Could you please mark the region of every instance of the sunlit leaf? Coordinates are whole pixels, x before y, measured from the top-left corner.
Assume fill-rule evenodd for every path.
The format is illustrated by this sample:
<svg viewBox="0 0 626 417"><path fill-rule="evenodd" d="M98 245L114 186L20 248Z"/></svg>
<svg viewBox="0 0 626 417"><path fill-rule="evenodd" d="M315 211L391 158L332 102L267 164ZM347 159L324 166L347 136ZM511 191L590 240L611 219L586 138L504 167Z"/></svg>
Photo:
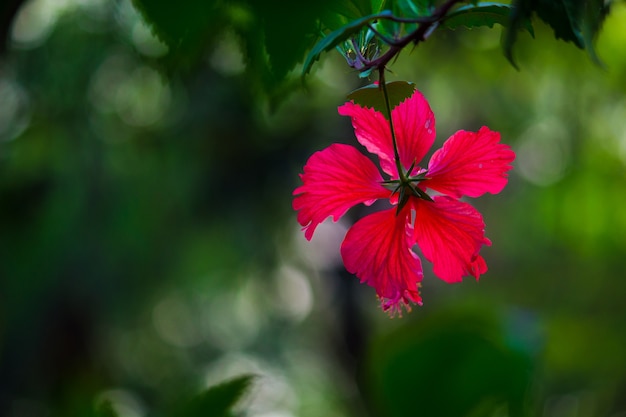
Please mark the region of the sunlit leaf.
<svg viewBox="0 0 626 417"><path fill-rule="evenodd" d="M372 108L380 112L388 118L387 114L383 91L378 84L372 84L358 89L350 93L347 98L355 103L365 107ZM386 84L390 103L390 108L392 109L399 104L412 95L416 88L415 84L404 81L394 81Z"/></svg>

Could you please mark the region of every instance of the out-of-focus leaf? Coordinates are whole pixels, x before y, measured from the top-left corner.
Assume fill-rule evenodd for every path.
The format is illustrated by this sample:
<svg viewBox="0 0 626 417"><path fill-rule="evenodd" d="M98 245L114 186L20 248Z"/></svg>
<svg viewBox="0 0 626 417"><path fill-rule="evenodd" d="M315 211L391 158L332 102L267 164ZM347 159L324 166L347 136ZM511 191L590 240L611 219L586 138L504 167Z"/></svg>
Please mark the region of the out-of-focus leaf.
<svg viewBox="0 0 626 417"><path fill-rule="evenodd" d="M380 11L379 5L378 8L374 8L373 5L374 2L372 2L369 0L350 0L351 3L353 3L360 13L360 15L356 16L357 18L370 14L375 13Z"/></svg>
<svg viewBox="0 0 626 417"><path fill-rule="evenodd" d="M594 0L592 1L584 2L583 16L580 20L581 30L584 42L587 50L592 60L599 65L603 65L596 53L594 46L595 39L602 25L610 10L611 3L606 3L602 0Z"/></svg>
<svg viewBox="0 0 626 417"><path fill-rule="evenodd" d="M272 94L280 88L293 68L304 60L307 53L313 46L319 34L321 21L331 24L339 24L347 20L341 13L359 15L368 8L368 2L361 0L357 2L347 0L337 5L331 0L320 0L300 4L296 7L286 8L281 0L242 0L238 2L190 0L183 5L163 0L133 0L134 4L158 38L168 45L169 53L161 59L164 69L173 70L192 68L205 59L207 50L213 50L226 34L232 36L241 48L247 79L252 90Z"/></svg>
<svg viewBox="0 0 626 417"><path fill-rule="evenodd" d="M372 108L380 112L388 118L383 92L378 84L372 84L358 89L348 94L347 98L355 103L365 107ZM386 84L390 103L390 108L392 109L399 104L412 95L416 88L414 83L403 81L394 81Z"/></svg>
<svg viewBox="0 0 626 417"><path fill-rule="evenodd" d="M384 9L386 5L387 1L388 0L370 0L371 8L372 12L378 12Z"/></svg>
<svg viewBox="0 0 626 417"><path fill-rule="evenodd" d="M307 53L313 46L319 34L319 18L332 12L332 0L319 0L312 2L299 3L297 7L285 7L283 0L266 0L264 1L250 1L251 10L256 18L256 24L262 28L262 36L269 63L269 68L274 82L279 83L284 79L288 72L304 59Z"/></svg>
<svg viewBox="0 0 626 417"><path fill-rule="evenodd" d="M214 36L222 31L228 21L225 15L225 8L222 1L214 1L208 2L200 0L189 0L183 7L178 3L165 0L133 0L133 4L140 12L154 34L170 48L170 58L175 58L178 64L182 62L186 65L194 62L202 53L205 46L211 42Z"/></svg>
<svg viewBox="0 0 626 417"><path fill-rule="evenodd" d="M420 17L429 15L433 7L433 0L396 0L396 6L400 12L403 17Z"/></svg>
<svg viewBox="0 0 626 417"><path fill-rule="evenodd" d="M575 19L575 15L580 6L584 6L582 0L538 0L533 3L538 17L546 23L551 26L557 39L561 39L573 42L578 48L584 48L584 42L578 23Z"/></svg>
<svg viewBox="0 0 626 417"><path fill-rule="evenodd" d="M571 42L578 47L587 50L590 56L596 63L600 63L593 46L593 42L600 28L610 9L610 4L602 0L516 0L513 4L513 11L511 15L511 24L505 39L504 46L505 56L515 65L512 56L512 47L516 40L517 32L534 13L542 20L552 28L556 39L561 39L567 42Z"/></svg>
<svg viewBox="0 0 626 417"><path fill-rule="evenodd" d="M310 70L314 62L319 59L321 53L332 49L358 32L369 23L374 21L382 17L390 16L393 14L388 9L382 12L366 16L360 19L354 21L328 34L315 45L306 58L303 69L303 75L307 74Z"/></svg>
<svg viewBox="0 0 626 417"><path fill-rule="evenodd" d="M470 28L485 26L492 28L495 24L499 24L505 27L510 24L511 6L506 4L491 2L482 2L474 6L470 5L461 7L448 15L442 23L444 27L451 29L455 29L460 26L464 26ZM530 20L526 20L523 27L532 35L535 35Z"/></svg>
<svg viewBox="0 0 626 417"><path fill-rule="evenodd" d="M250 386L254 377L250 375L244 375L212 387L194 398L177 412L175 413L175 417L228 417L232 416L232 408L242 396L246 393Z"/></svg>
<svg viewBox="0 0 626 417"><path fill-rule="evenodd" d="M510 16L510 22L504 38L503 47L503 52L505 56L516 69L518 68L513 56L513 47L517 39L518 33L521 28L528 25L532 25L531 21L532 11L532 7L529 1L525 0L517 0L512 4L512 8Z"/></svg>

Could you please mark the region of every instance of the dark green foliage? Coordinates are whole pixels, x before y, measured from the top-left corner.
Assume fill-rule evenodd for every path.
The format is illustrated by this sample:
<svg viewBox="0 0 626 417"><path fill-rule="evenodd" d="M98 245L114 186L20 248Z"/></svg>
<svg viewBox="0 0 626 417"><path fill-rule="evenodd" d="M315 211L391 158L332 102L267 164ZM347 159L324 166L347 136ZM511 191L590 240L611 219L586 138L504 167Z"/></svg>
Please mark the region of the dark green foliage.
<svg viewBox="0 0 626 417"><path fill-rule="evenodd" d="M593 46L593 42L602 24L610 9L610 2L605 4L605 0L516 0L513 4L513 9L510 28L505 39L504 47L505 55L511 62L515 66L512 54L512 48L516 40L518 30L526 26L534 14L551 27L556 38L572 43L582 49L586 49L594 61L599 62Z"/></svg>
<svg viewBox="0 0 626 417"><path fill-rule="evenodd" d="M277 91L285 81L289 72L304 59L305 54L313 45L319 34L319 22L322 17L330 15L334 12L332 2L328 0L295 4L288 7L278 0L266 1L244 0L235 2L194 0L185 3L185 8L175 2L156 0L134 0L134 4L159 38L170 47L170 53L162 61L169 70L194 67L203 59L205 51L220 41L225 34L234 34L239 43L243 53L248 77L255 89L271 93ZM360 13L359 7L353 12Z"/></svg>
<svg viewBox="0 0 626 417"><path fill-rule="evenodd" d="M296 64L302 61L307 52L316 40L318 32L318 17L326 12L327 0L294 4L290 7L285 7L285 3L279 0L270 1L253 1L249 3L251 10L256 19L256 24L263 28L259 34L264 42L264 46L268 56L268 63L273 82L279 82L284 79L288 72L294 68Z"/></svg>
<svg viewBox="0 0 626 417"><path fill-rule="evenodd" d="M355 103L365 107L372 108L380 112L388 118L383 92L379 85L373 84L358 89L348 94L347 98ZM392 109L399 104L412 95L416 87L414 83L403 81L396 81L387 83L387 89L390 103L390 108Z"/></svg>
<svg viewBox="0 0 626 417"><path fill-rule="evenodd" d="M176 69L189 67L195 65L199 56L227 27L228 20L227 15L227 9L222 1L212 1L192 0L185 2L183 8L181 3L164 0L133 0L133 4L140 12L156 36L170 48L170 52L167 58L168 65Z"/></svg>
<svg viewBox="0 0 626 417"><path fill-rule="evenodd" d="M461 26L471 28L485 26L493 29L494 24L499 24L505 27L510 23L511 6L507 4L496 3L492 2L483 2L473 6L465 6L458 9L448 15L442 22L443 26L450 29L455 29ZM523 27L534 37L534 32L530 20L526 20Z"/></svg>
<svg viewBox="0 0 626 417"><path fill-rule="evenodd" d="M396 4L396 9L400 12L402 16L409 17L418 17L425 16L429 15L432 11L434 6L434 1L430 0L398 0L394 3Z"/></svg>
<svg viewBox="0 0 626 417"><path fill-rule="evenodd" d="M556 38L573 42L578 48L584 48L584 42L581 35L577 20L571 13L585 2L582 0L535 0L533 7L538 17L552 27Z"/></svg>

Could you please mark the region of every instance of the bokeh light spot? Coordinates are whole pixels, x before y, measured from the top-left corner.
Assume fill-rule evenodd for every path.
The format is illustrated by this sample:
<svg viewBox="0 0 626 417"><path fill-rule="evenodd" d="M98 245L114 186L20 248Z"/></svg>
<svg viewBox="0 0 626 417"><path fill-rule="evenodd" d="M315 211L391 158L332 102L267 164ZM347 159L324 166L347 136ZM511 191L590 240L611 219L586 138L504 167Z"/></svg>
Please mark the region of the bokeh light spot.
<svg viewBox="0 0 626 417"><path fill-rule="evenodd" d="M29 123L30 117L29 101L26 93L20 85L12 81L5 79L0 79L0 140L12 140L25 130Z"/></svg>
<svg viewBox="0 0 626 417"><path fill-rule="evenodd" d="M517 153L517 165L523 178L536 185L547 186L554 184L563 178L570 163L571 153L566 130L559 121L550 119L532 125L520 138Z"/></svg>
<svg viewBox="0 0 626 417"><path fill-rule="evenodd" d="M194 346L201 342L202 338L195 324L196 322L194 314L187 304L179 297L172 295L159 302L153 309L153 323L157 332L162 339L171 344L178 347L189 347Z"/></svg>

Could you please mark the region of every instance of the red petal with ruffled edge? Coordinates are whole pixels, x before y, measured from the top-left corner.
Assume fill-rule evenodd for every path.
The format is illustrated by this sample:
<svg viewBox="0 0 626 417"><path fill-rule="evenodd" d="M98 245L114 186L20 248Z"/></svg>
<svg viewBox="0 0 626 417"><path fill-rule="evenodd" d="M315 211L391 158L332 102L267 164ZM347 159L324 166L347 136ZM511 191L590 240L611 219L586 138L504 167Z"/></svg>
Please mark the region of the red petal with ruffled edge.
<svg viewBox="0 0 626 417"><path fill-rule="evenodd" d="M429 180L424 181L421 185L459 199L461 196L478 197L487 192L494 194L499 193L507 183L508 179L507 171L513 168L510 164L515 158L515 154L508 145L499 143L501 134L483 126L478 132L459 131L452 136L444 143L443 147L434 153L429 163L428 176Z"/></svg>
<svg viewBox="0 0 626 417"><path fill-rule="evenodd" d="M415 240L426 259L433 263L433 270L436 276L449 283L460 282L464 276L470 275L478 279L480 275L487 271L486 263L478 253L482 246L492 244L484 235L484 224L481 214L467 203L443 196L436 196L433 203L421 200L413 200L413 207L416 212L414 231Z"/></svg>
<svg viewBox="0 0 626 417"><path fill-rule="evenodd" d="M392 115L400 159L406 170L414 163L419 163L433 144L435 137L435 119L428 103L422 94L416 90L412 96L392 109ZM357 139L370 152L379 156L381 169L393 178L398 177L389 125L383 114L373 109L360 106L352 102L348 102L338 108L339 115L351 117Z"/></svg>
<svg viewBox="0 0 626 417"><path fill-rule="evenodd" d="M371 204L377 199L389 197L390 191L381 185L382 177L376 166L364 155L352 146L343 144L333 144L327 148L312 155L304 166L304 173L299 176L304 184L294 190L293 208L298 212L297 219L305 231L305 237L310 240L317 226L331 215L336 222L351 207L360 203Z"/></svg>
<svg viewBox="0 0 626 417"><path fill-rule="evenodd" d="M362 218L350 228L341 246L341 253L346 269L357 276L360 280L375 288L380 299L384 311L389 311L392 317L396 312L400 315L402 305L410 311L410 303L422 304L418 288L423 276L421 262L415 253L410 249L412 245L412 232L406 216L411 213L408 206L397 216L395 208L374 213Z"/></svg>

